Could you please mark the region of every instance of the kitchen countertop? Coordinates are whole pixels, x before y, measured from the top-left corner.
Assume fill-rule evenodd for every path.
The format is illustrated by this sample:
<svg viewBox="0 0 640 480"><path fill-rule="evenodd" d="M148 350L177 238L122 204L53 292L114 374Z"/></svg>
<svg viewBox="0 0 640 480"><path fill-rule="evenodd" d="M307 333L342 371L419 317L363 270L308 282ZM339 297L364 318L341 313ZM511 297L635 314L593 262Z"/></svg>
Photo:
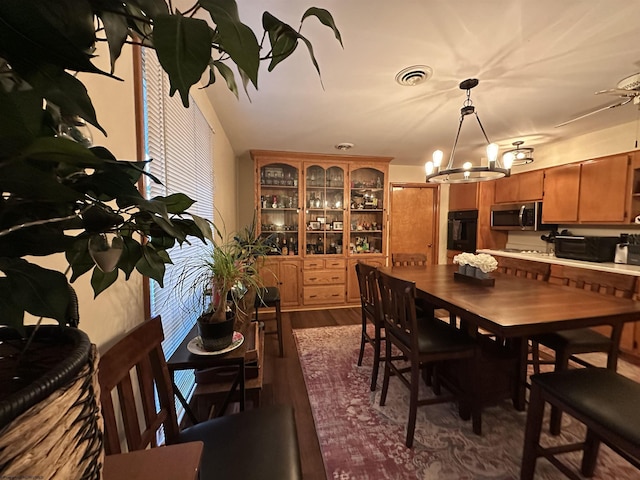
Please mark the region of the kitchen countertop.
<svg viewBox="0 0 640 480"><path fill-rule="evenodd" d="M623 264L618 264L611 262L602 262L604 263L581 261L555 257L556 256L540 253L535 253L513 252L500 250L480 249L477 253L485 253L496 256L501 256L535 261L582 268L608 272L619 273L636 276L640 276L640 266Z"/></svg>

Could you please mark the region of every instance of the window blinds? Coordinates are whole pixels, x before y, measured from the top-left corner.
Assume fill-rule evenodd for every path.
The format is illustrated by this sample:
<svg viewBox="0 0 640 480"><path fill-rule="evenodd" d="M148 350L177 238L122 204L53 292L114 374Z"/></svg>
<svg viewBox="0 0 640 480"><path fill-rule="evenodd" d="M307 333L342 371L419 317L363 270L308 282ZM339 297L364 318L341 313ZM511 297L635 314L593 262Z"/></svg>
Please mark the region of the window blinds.
<svg viewBox="0 0 640 480"><path fill-rule="evenodd" d="M164 196L181 191L197 202L188 211L213 221L213 164L212 153L213 131L194 101L190 98L190 108L184 108L178 95L169 98L169 80L161 67L153 50L142 49L145 149L146 159L153 159L148 165L148 171L163 182L161 186L147 178L146 197ZM163 289L154 281L150 279L151 315L161 315L165 337L163 349L168 359L195 323L198 315L197 309L184 307L199 304L199 298L184 298L188 294L200 296L186 288L178 286L178 282L186 282L180 278L184 266L189 260L202 255L204 246L198 238L189 238L191 245L174 246L169 252L173 265L167 265ZM176 384L186 399L195 382L191 371L176 372Z"/></svg>

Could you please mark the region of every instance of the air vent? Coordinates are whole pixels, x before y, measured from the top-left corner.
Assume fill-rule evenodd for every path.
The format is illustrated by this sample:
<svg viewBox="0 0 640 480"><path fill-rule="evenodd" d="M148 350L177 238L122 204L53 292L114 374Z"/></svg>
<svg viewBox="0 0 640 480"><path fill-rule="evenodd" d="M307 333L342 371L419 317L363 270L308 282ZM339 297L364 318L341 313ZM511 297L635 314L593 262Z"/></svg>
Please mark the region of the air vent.
<svg viewBox="0 0 640 480"><path fill-rule="evenodd" d="M354 144L352 143L345 142L334 145L336 146L334 147L339 150L344 151L348 150L354 147Z"/></svg>
<svg viewBox="0 0 640 480"><path fill-rule="evenodd" d="M431 67L424 65L416 65L414 66L408 67L402 70L396 75L395 79L397 83L403 86L416 86L425 82L432 76L433 72Z"/></svg>

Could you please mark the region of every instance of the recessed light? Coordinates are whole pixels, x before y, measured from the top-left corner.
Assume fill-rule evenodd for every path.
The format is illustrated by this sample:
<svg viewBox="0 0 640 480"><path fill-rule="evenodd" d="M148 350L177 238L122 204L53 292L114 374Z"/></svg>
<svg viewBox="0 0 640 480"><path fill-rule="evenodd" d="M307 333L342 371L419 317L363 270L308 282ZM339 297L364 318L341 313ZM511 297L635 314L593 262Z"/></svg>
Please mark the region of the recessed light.
<svg viewBox="0 0 640 480"><path fill-rule="evenodd" d="M339 150L344 151L348 150L354 147L354 144L352 143L344 142L342 143L336 144L334 147Z"/></svg>

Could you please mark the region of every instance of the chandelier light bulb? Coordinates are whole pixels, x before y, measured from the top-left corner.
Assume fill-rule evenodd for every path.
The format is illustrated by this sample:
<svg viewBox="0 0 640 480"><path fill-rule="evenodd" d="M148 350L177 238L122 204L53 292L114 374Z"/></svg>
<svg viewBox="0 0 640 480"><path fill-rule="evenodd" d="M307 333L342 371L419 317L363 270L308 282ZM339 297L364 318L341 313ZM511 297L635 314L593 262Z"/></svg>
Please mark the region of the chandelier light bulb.
<svg viewBox="0 0 640 480"><path fill-rule="evenodd" d="M470 162L465 162L462 167L463 167L464 170L470 170L472 167L472 163Z"/></svg>
<svg viewBox="0 0 640 480"><path fill-rule="evenodd" d="M429 161L425 163L425 171L427 175L429 175L433 173L434 169L434 163L431 161Z"/></svg>
<svg viewBox="0 0 640 480"><path fill-rule="evenodd" d="M489 163L490 164L496 161L498 154L498 152L499 148L497 144L493 143L492 143L487 146L487 155Z"/></svg>
<svg viewBox="0 0 640 480"><path fill-rule="evenodd" d="M433 154L433 166L436 167L440 167L443 157L443 152L440 150L435 150Z"/></svg>
<svg viewBox="0 0 640 480"><path fill-rule="evenodd" d="M511 168L515 159L515 156L513 152L507 152L503 157L503 162L504 168L509 169Z"/></svg>
<svg viewBox="0 0 640 480"><path fill-rule="evenodd" d="M469 179L470 175L470 172L469 171L465 171L464 174L463 173L465 179Z"/></svg>

